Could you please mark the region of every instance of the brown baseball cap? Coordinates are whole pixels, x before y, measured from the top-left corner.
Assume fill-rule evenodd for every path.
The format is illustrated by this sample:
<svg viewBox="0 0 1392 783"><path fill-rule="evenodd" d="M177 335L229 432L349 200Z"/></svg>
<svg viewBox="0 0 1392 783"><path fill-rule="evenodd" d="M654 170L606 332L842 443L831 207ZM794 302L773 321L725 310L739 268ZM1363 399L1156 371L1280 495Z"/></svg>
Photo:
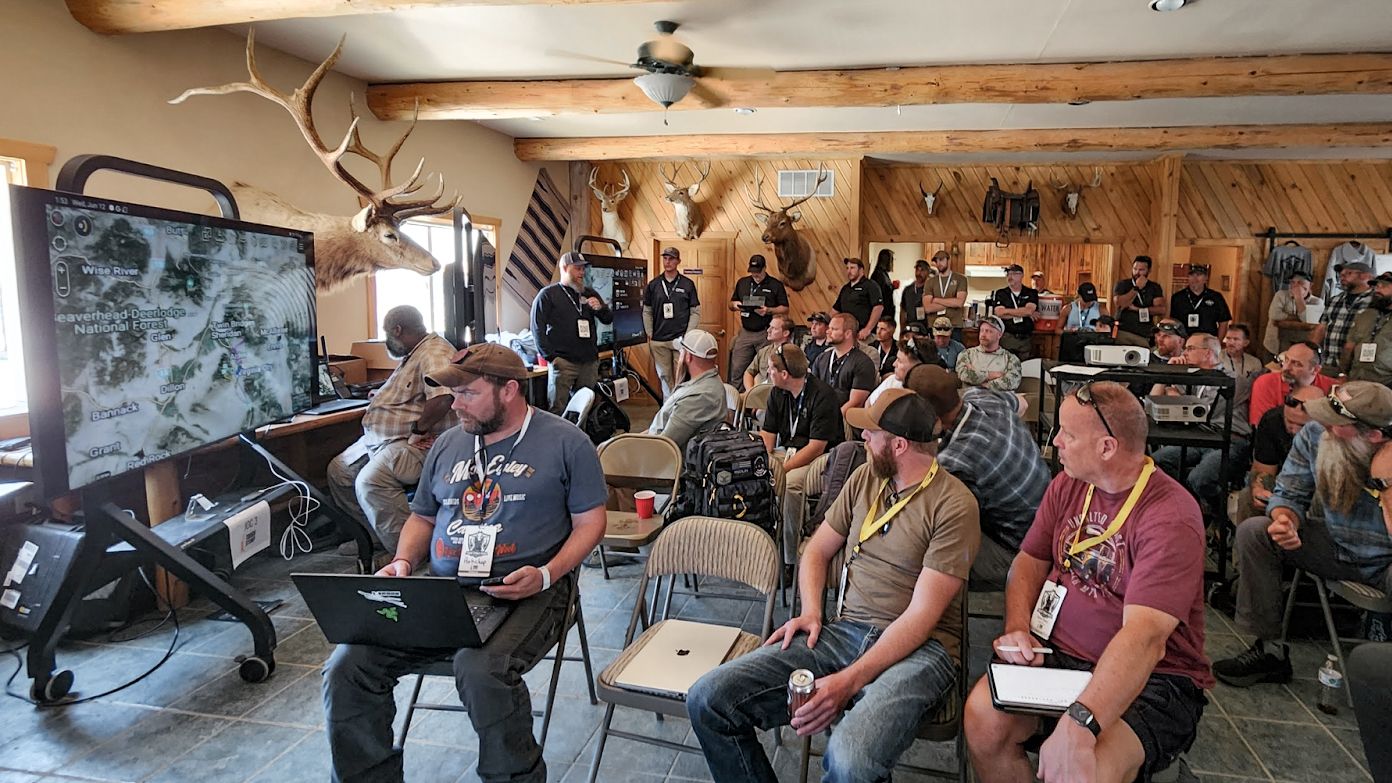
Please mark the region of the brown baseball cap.
<svg viewBox="0 0 1392 783"><path fill-rule="evenodd" d="M932 324L932 333L935 335L950 335L953 330L953 326L951 320L943 315L935 318Z"/></svg>
<svg viewBox="0 0 1392 783"><path fill-rule="evenodd" d="M464 348L455 354L453 362L445 368L427 375L425 381L428 386L453 388L470 384L479 377L488 376L522 381L527 378L527 368L517 353L510 349L496 343L482 343Z"/></svg>
<svg viewBox="0 0 1392 783"><path fill-rule="evenodd" d="M1310 401L1305 404L1305 409L1312 419L1326 426L1336 426L1358 424L1377 429L1392 426L1392 389L1379 383L1368 381L1350 381L1334 388L1325 398Z"/></svg>
<svg viewBox="0 0 1392 783"><path fill-rule="evenodd" d="M908 389L888 389L882 393L873 405L867 408L852 408L846 412L846 422L856 429L885 431L913 442L927 443L933 441L936 416L931 406L923 397Z"/></svg>
<svg viewBox="0 0 1392 783"><path fill-rule="evenodd" d="M681 256L678 248L668 246L670 247L663 248L660 255L663 257L671 257L680 260Z"/></svg>
<svg viewBox="0 0 1392 783"><path fill-rule="evenodd" d="M960 401L959 386L959 378L938 365L924 363L912 367L906 375L905 387L923 397L929 404L937 415L945 414L955 408Z"/></svg>

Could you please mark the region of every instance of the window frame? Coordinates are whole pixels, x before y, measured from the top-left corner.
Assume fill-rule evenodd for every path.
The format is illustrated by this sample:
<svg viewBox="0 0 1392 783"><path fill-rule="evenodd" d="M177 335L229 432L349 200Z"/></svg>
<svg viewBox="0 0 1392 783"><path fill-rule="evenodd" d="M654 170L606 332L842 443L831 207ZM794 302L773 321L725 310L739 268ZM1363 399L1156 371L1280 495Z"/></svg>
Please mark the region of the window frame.
<svg viewBox="0 0 1392 783"><path fill-rule="evenodd" d="M18 184L41 188L51 188L49 170L56 157L56 148L48 145L0 137L0 158L19 160L23 164L22 179ZM27 405L25 409L0 414L0 438L28 436L30 432ZM12 341L22 345L22 335L14 335ZM22 347L19 354L23 362Z"/></svg>
<svg viewBox="0 0 1392 783"><path fill-rule="evenodd" d="M381 326L377 296L377 271L369 272L366 296L366 321L368 340L376 339ZM496 252L500 239L502 222L500 218L490 216L470 214L470 222L474 226L491 232L493 244ZM452 219L444 216L429 216L410 219L408 222L426 223L438 226L452 226ZM495 266L495 310L501 307L501 274L502 264L501 259Z"/></svg>

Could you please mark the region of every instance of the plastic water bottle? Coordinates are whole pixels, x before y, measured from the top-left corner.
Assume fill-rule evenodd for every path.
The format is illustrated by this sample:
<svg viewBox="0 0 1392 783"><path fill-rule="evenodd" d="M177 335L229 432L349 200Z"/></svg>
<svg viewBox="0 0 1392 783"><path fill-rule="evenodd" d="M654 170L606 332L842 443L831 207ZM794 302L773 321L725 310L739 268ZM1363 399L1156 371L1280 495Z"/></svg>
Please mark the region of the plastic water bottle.
<svg viewBox="0 0 1392 783"><path fill-rule="evenodd" d="M1333 655L1328 655L1326 661L1318 672L1318 679L1321 687L1317 705L1321 712L1332 715L1336 715L1343 685L1343 676L1337 665L1337 658Z"/></svg>

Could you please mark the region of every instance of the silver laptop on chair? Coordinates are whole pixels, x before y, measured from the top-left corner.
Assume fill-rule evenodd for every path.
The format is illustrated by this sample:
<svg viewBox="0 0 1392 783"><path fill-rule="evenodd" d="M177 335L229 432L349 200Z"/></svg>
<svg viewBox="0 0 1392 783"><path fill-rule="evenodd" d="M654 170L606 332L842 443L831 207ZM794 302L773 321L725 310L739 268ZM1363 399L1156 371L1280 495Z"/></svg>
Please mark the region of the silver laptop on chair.
<svg viewBox="0 0 1392 783"><path fill-rule="evenodd" d="M740 628L679 620L668 620L662 624L641 651L637 653L614 683L618 686L632 691L684 700L687 692L696 680L723 662L739 636Z"/></svg>

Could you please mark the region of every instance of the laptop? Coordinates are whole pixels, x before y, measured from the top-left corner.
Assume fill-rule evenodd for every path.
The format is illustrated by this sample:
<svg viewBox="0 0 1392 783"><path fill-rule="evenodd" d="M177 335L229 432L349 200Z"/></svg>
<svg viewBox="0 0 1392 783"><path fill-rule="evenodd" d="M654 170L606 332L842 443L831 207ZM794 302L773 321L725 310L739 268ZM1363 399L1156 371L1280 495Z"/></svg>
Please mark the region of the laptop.
<svg viewBox="0 0 1392 783"><path fill-rule="evenodd" d="M317 364L318 377L316 399L317 405L302 412L308 415L322 415L365 406L369 404L368 400L349 398L348 387L340 382L335 384L327 359L321 359Z"/></svg>
<svg viewBox="0 0 1392 783"><path fill-rule="evenodd" d="M462 648L482 646L511 612L512 603L495 600L478 590L462 587L454 577L383 577L348 574L292 573L291 577L327 640L335 644L368 644L386 647Z"/></svg>
<svg viewBox="0 0 1392 783"><path fill-rule="evenodd" d="M687 692L696 680L722 663L739 636L740 628L679 620L667 620L657 630L653 637L634 657L615 682L617 686L631 691L684 700Z"/></svg>

